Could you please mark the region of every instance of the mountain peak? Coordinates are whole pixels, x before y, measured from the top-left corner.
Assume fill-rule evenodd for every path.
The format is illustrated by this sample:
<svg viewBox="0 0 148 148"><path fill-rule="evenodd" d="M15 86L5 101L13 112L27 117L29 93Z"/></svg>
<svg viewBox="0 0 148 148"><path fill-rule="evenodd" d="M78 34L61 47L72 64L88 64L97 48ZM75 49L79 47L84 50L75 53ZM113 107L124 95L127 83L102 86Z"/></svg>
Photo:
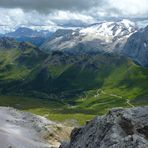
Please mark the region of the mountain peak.
<svg viewBox="0 0 148 148"><path fill-rule="evenodd" d="M82 33L84 35L88 34L92 34L96 35L96 39L97 38L100 36L105 37L103 36L108 37L109 37L113 38L117 36L120 37L127 35L129 35L135 31L136 29L135 23L125 19L124 20L116 22L104 22L93 25L88 27L81 30L80 33Z"/></svg>
<svg viewBox="0 0 148 148"><path fill-rule="evenodd" d="M128 27L131 26L135 26L135 23L127 19L122 19L124 20L120 21L122 23L126 26Z"/></svg>
<svg viewBox="0 0 148 148"><path fill-rule="evenodd" d="M34 31L32 29L25 27L20 27L16 29L15 32L22 32L23 33L27 31Z"/></svg>

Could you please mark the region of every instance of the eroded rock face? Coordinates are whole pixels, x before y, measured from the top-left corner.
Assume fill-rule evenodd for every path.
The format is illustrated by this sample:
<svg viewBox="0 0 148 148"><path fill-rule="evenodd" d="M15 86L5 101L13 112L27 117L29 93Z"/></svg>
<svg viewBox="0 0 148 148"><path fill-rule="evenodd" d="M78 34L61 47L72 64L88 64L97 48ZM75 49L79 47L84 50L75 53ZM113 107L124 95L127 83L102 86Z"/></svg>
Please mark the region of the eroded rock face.
<svg viewBox="0 0 148 148"><path fill-rule="evenodd" d="M148 67L148 25L146 28L137 32L130 36L126 44L125 45L123 52L126 55L130 57L141 65L147 67Z"/></svg>
<svg viewBox="0 0 148 148"><path fill-rule="evenodd" d="M74 129L71 134L71 139L70 143L66 143L66 142L61 145L61 148L147 148L148 146L148 107L137 107L139 108L125 109L120 108L109 111L107 115L94 118L93 120L89 122L83 127Z"/></svg>

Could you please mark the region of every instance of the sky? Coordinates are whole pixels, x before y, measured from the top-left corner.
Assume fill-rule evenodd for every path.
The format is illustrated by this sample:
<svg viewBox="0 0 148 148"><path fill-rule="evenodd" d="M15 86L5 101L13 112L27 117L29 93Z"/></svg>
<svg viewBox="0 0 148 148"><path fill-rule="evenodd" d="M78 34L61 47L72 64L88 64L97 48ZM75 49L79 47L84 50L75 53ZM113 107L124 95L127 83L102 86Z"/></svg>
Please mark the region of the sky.
<svg viewBox="0 0 148 148"><path fill-rule="evenodd" d="M48 29L52 30L57 28L60 26L70 26L72 25L77 26L81 26L87 24L95 23L99 21L100 20L113 18L144 18L148 16L148 0L0 0L0 31L2 30L9 31L10 29L14 29L19 26L28 26L32 27Z"/></svg>

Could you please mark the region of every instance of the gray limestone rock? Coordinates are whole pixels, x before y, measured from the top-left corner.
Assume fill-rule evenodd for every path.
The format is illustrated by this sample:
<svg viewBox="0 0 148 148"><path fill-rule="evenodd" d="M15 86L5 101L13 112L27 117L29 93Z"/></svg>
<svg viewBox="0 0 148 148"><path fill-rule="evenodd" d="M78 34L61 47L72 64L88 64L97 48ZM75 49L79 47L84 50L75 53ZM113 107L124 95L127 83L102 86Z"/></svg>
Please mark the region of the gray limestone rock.
<svg viewBox="0 0 148 148"><path fill-rule="evenodd" d="M64 143L59 147L62 148L147 148L148 146L148 107L138 107L136 108L127 109L119 108L110 110L107 115L94 118L94 119L89 122L84 126L79 128L75 128L72 132L71 135L71 139L69 143Z"/></svg>

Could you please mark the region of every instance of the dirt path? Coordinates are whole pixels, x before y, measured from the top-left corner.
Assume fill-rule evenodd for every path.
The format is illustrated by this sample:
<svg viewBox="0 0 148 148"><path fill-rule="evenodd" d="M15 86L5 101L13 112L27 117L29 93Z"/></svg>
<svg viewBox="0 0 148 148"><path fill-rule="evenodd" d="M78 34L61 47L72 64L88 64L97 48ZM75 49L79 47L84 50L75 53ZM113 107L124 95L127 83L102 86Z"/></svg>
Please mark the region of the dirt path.
<svg viewBox="0 0 148 148"><path fill-rule="evenodd" d="M101 89L98 89L97 92L97 94L93 96L96 97L97 97L101 94L107 94L106 92ZM108 94L110 96L122 99L124 97L114 94ZM136 107L132 104L131 104L129 99L127 99L126 102L129 106L133 108L134 107Z"/></svg>
<svg viewBox="0 0 148 148"><path fill-rule="evenodd" d="M128 98L126 103L129 105L129 106L133 108L134 106L135 108L135 106L131 104L129 99Z"/></svg>

